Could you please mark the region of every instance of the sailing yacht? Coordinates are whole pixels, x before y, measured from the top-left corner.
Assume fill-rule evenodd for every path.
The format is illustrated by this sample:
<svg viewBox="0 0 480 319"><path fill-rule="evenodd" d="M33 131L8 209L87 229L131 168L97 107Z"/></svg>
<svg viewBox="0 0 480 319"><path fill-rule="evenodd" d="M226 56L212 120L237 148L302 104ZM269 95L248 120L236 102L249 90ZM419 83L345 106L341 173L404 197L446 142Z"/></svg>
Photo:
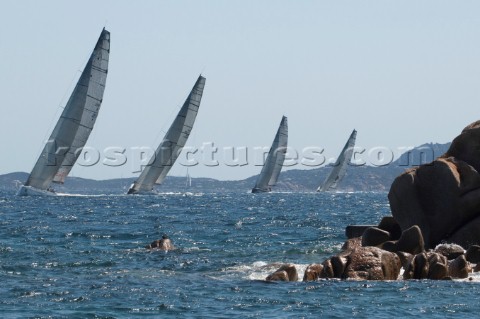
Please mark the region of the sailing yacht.
<svg viewBox="0 0 480 319"><path fill-rule="evenodd" d="M350 162L352 157L356 139L357 131L354 129L351 134L337 160L331 173L327 177L325 181L322 185L318 187L317 192L334 191L345 175L348 166Z"/></svg>
<svg viewBox="0 0 480 319"><path fill-rule="evenodd" d="M186 100L176 117L148 164L143 170L139 177L130 187L127 194L150 194L155 193L153 189L155 184L161 184L174 164L186 142L192 129L197 115L204 89L206 78L200 75L197 80Z"/></svg>
<svg viewBox="0 0 480 319"><path fill-rule="evenodd" d="M284 162L288 139L288 128L287 117L283 116L271 147L264 165L253 189L252 188L252 193L270 192L272 187L276 185L280 173Z"/></svg>
<svg viewBox="0 0 480 319"><path fill-rule="evenodd" d="M62 113L44 148L26 182L18 191L17 195L56 195L51 186L52 182L63 184L66 178L79 156L86 143L95 123L102 101L107 77L110 48L110 32L103 29L92 53Z"/></svg>

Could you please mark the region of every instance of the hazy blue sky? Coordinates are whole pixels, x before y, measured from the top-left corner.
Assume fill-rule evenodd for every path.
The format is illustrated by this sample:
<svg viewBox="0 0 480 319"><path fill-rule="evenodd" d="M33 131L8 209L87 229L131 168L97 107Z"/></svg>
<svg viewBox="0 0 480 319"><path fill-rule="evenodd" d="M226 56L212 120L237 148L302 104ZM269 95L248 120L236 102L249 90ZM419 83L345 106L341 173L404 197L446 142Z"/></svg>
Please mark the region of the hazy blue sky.
<svg viewBox="0 0 480 319"><path fill-rule="evenodd" d="M125 147L129 163L120 167L110 167L100 164L89 167L75 166L72 176L100 179L132 176L132 147L145 146L156 148L200 72L207 78L205 92L195 126L187 145L199 147L205 142L212 142L219 147L219 167L208 167L201 164L189 169L190 175L226 179L240 179L259 173L261 167L250 165L234 168L223 164L223 147L239 147L270 146L283 114L289 119L289 145L300 152L305 147L322 147L326 157L337 156L354 127L358 130L357 145L370 149L376 145L394 149L431 142L447 142L456 136L464 126L480 118L480 1L246 1L65 1L2 1L0 13L0 105L2 113L0 118L2 155L0 163L0 173L31 170L92 50L103 26L111 32L111 53L107 85L101 111L88 145L102 152L107 146ZM170 174L185 175L186 168L176 164ZM292 168L311 169L298 164Z"/></svg>

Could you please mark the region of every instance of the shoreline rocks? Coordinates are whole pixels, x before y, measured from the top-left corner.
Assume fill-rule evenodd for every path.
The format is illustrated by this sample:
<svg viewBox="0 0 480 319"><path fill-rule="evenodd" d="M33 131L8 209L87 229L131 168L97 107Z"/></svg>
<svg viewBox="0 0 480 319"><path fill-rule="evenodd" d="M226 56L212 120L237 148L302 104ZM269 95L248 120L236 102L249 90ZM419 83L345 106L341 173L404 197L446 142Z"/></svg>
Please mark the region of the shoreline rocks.
<svg viewBox="0 0 480 319"><path fill-rule="evenodd" d="M409 169L395 179L391 186L388 196L392 216L384 216L378 225L350 225L346 227L345 232L347 239L339 253L319 263L309 265L306 269L303 278L304 282L326 278L332 278L362 280L398 280L401 268L404 268L403 279L424 279L443 280L457 278L467 278L471 271L480 271L480 120L464 128L459 136L454 139L448 151L430 163ZM273 274L266 280L276 280L291 281L294 265L287 264L281 267Z"/></svg>

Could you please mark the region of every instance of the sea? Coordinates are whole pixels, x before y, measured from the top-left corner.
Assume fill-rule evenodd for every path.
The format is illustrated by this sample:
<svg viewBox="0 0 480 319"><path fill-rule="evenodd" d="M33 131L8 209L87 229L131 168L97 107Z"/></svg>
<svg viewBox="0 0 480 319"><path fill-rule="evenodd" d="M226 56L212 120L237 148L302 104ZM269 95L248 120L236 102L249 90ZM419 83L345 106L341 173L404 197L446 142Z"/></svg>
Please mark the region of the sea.
<svg viewBox="0 0 480 319"><path fill-rule="evenodd" d="M379 281L322 280L314 282L302 282L303 273L308 264L319 263L337 253L346 239L345 226L353 224L377 224L383 216L390 215L387 193L273 193L261 194L241 193L167 193L150 196L126 195L68 195L52 197L18 197L9 192L2 192L0 199L0 318L351 318L424 317L433 318L476 318L480 307L480 276L473 274L469 279L448 281L417 280ZM299 273L299 282L266 282L265 277L276 270L282 263L294 263ZM169 252L145 249L146 245L165 234L170 237L177 249Z"/></svg>

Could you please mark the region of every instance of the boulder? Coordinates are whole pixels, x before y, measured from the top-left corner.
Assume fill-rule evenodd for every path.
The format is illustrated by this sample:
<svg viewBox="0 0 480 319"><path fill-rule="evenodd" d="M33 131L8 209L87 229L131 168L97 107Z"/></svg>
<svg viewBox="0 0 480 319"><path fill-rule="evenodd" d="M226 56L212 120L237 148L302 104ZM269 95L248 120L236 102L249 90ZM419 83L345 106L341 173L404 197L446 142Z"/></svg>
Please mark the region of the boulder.
<svg viewBox="0 0 480 319"><path fill-rule="evenodd" d="M441 254L437 253L430 253L428 261L429 263L429 267L428 274L427 278L430 279L437 280L441 280L448 276L448 266L447 257Z"/></svg>
<svg viewBox="0 0 480 319"><path fill-rule="evenodd" d="M463 129L460 135L455 138L452 142L445 156L450 157L454 157L467 163L473 167L476 171L480 171L480 120L470 124Z"/></svg>
<svg viewBox="0 0 480 319"><path fill-rule="evenodd" d="M334 274L333 277L336 278L342 278L343 274L344 274L345 268L347 264L347 258L343 256L333 256L330 260L332 266L333 274Z"/></svg>
<svg viewBox="0 0 480 319"><path fill-rule="evenodd" d="M438 280L445 279L448 275L448 265L446 257L440 254L433 252L424 252L414 256L408 263L405 267L405 270L403 276L404 279L431 279Z"/></svg>
<svg viewBox="0 0 480 319"><path fill-rule="evenodd" d="M402 234L402 230L400 226L397 221L392 217L394 216L384 216L380 222L378 226L378 228L386 231L390 234L390 239L393 240L398 240Z"/></svg>
<svg viewBox="0 0 480 319"><path fill-rule="evenodd" d="M469 125L453 140L449 149L446 153L430 163L409 170L397 177L391 187L388 196L393 216L403 230L415 225L420 226L425 242L425 248L433 248L444 240L455 243L467 248L471 245L480 244L480 173L480 124L480 120Z"/></svg>
<svg viewBox="0 0 480 319"><path fill-rule="evenodd" d="M444 256L449 260L455 259L459 256L464 254L465 252L464 248L459 245L455 244L440 244L435 247L434 251Z"/></svg>
<svg viewBox="0 0 480 319"><path fill-rule="evenodd" d="M310 264L306 269L304 273L303 281L314 281L320 278L320 274L322 273L323 269L323 265L319 264Z"/></svg>
<svg viewBox="0 0 480 319"><path fill-rule="evenodd" d="M415 225L403 231L401 237L396 241L388 241L382 244L381 247L382 249L393 252L397 252L400 251L409 253L414 255L424 251L424 242L421 230L417 225Z"/></svg>
<svg viewBox="0 0 480 319"><path fill-rule="evenodd" d="M345 242L342 246L341 249L343 251L349 251L361 246L362 238L360 237L354 237L356 238L351 238L346 241Z"/></svg>
<svg viewBox="0 0 480 319"><path fill-rule="evenodd" d="M376 227L370 227L366 229L362 235L362 246L376 246L380 245L385 242L390 240L390 236L389 232L386 231Z"/></svg>
<svg viewBox="0 0 480 319"><path fill-rule="evenodd" d="M398 251L396 253L400 260L401 264L404 269L406 269L408 265L411 261L413 259L414 255L411 254L406 252Z"/></svg>
<svg viewBox="0 0 480 319"><path fill-rule="evenodd" d="M320 273L320 278L334 278L335 276L335 274L332 266L331 259L326 259L322 264L323 268L321 274Z"/></svg>
<svg viewBox="0 0 480 319"><path fill-rule="evenodd" d="M266 281L289 281L288 275L286 271L277 271L271 274L266 277Z"/></svg>
<svg viewBox="0 0 480 319"><path fill-rule="evenodd" d="M471 266L468 262L465 257L465 255L462 255L449 262L448 269L449 275L453 278L467 278L469 273L473 272Z"/></svg>
<svg viewBox="0 0 480 319"><path fill-rule="evenodd" d="M298 274L296 268L293 264L284 264L272 274L268 276L267 276L266 280L269 281L298 281Z"/></svg>
<svg viewBox="0 0 480 319"><path fill-rule="evenodd" d="M400 271L401 265L400 258L395 254L378 248L369 246L371 247L361 247L351 251L347 258L348 262L343 275L342 278L348 279L367 280L396 280Z"/></svg>

